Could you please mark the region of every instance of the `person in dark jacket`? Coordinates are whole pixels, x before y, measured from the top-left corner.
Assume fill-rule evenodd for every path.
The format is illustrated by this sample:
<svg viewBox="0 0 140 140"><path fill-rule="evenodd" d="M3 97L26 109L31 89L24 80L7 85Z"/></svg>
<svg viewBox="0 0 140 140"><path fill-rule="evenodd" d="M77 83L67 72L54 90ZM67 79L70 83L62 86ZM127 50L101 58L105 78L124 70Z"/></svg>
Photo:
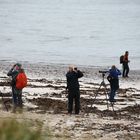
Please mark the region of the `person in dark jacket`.
<svg viewBox="0 0 140 140"><path fill-rule="evenodd" d="M129 66L128 63L130 62L128 58L129 53L130 52L126 51L124 56L123 59L123 64L122 62L123 66L123 72L122 76L124 77L128 77L129 70Z"/></svg>
<svg viewBox="0 0 140 140"><path fill-rule="evenodd" d="M110 87L111 89L109 97L109 101L111 102L115 102L115 99L114 99L116 92L119 88L119 80L118 75L121 75L121 73L119 69L118 70L114 64L109 71L109 77L108 75L109 78L108 79L110 83Z"/></svg>
<svg viewBox="0 0 140 140"><path fill-rule="evenodd" d="M14 65L13 66L10 71L9 71L7 75L12 77L11 85L12 89L12 93L13 103L13 112L15 112L16 107L22 107L22 90L16 88L16 78L20 71L23 71L22 67L21 69L21 64L18 63Z"/></svg>
<svg viewBox="0 0 140 140"><path fill-rule="evenodd" d="M79 84L78 79L82 77L83 77L83 73L81 71L74 67L69 67L69 70L66 75L67 81L68 98L68 113L71 114L73 110L73 101L75 98L75 114L79 114L80 108L80 97Z"/></svg>

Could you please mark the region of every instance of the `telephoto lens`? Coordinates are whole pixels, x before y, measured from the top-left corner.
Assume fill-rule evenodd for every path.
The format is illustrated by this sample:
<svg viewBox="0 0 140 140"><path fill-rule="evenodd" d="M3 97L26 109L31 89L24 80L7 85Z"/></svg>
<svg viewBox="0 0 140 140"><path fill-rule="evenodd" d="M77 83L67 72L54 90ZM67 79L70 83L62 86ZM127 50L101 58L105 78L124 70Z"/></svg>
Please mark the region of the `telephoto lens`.
<svg viewBox="0 0 140 140"><path fill-rule="evenodd" d="M103 74L110 72L108 71L99 71L99 73L105 73Z"/></svg>

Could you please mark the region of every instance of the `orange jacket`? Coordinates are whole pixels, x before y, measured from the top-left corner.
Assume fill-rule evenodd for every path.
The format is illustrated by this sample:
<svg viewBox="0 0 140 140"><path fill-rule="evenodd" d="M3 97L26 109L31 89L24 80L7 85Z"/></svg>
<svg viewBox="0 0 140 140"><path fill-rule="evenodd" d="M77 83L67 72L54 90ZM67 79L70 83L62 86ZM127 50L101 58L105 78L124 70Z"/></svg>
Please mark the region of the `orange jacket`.
<svg viewBox="0 0 140 140"><path fill-rule="evenodd" d="M126 53L123 58L124 63L125 62L126 62L130 61L128 59L128 55Z"/></svg>

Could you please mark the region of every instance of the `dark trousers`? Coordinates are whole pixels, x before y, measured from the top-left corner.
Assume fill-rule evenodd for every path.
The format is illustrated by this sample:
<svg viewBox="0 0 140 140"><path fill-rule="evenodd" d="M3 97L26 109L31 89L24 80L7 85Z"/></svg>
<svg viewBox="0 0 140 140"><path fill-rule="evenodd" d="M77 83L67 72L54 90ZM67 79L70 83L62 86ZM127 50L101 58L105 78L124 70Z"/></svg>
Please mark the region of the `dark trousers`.
<svg viewBox="0 0 140 140"><path fill-rule="evenodd" d="M116 89L111 88L110 94L109 97L109 101L112 102L115 100L114 98L116 94Z"/></svg>
<svg viewBox="0 0 140 140"><path fill-rule="evenodd" d="M114 98L116 94L116 92L119 88L119 79L113 79L110 83L110 88L111 88L109 96L109 101L112 102L114 101Z"/></svg>
<svg viewBox="0 0 140 140"><path fill-rule="evenodd" d="M128 63L123 63L123 75L121 76L125 77L128 77L129 69Z"/></svg>
<svg viewBox="0 0 140 140"><path fill-rule="evenodd" d="M72 113L73 109L73 101L75 101L75 114L79 114L80 106L80 91L78 90L69 90L68 93L68 113Z"/></svg>
<svg viewBox="0 0 140 140"><path fill-rule="evenodd" d="M22 107L22 90L19 90L14 87L12 87L12 95L14 107L18 107L16 106Z"/></svg>

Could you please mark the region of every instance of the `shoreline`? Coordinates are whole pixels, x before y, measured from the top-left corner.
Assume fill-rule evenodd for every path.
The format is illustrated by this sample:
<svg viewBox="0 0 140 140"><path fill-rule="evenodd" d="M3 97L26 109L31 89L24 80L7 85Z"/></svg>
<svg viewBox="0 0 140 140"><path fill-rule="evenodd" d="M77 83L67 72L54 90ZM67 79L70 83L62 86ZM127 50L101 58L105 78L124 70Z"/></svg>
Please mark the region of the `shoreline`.
<svg viewBox="0 0 140 140"><path fill-rule="evenodd" d="M63 64L59 63L61 64L53 63L46 63L42 62L38 63L32 63L25 61L9 61L5 60L7 61L0 60L0 66L1 64L0 70L5 70L5 72L9 70L13 64L17 63L18 62L22 64L24 66L22 67L26 69L24 70L28 70L26 71L27 73L29 69L30 71L30 67L33 68L37 67L40 68L42 67L46 69L46 72L48 68L50 71L51 67L53 71L54 69L54 71L59 69L59 71L61 67L63 72L64 68L66 73L67 71L69 66L72 65L73 65L73 64ZM85 73L87 71L88 72L92 70L95 71L96 69L97 74L99 70L107 70L112 66L97 66L87 65L89 66L85 65L76 65L74 64L76 67L77 67L84 70ZM132 69L132 71L130 67L130 71L133 75L136 71L136 73L140 73L140 69ZM121 70L123 68L118 68ZM121 67L121 63L120 66Z"/></svg>
<svg viewBox="0 0 140 140"><path fill-rule="evenodd" d="M11 65L18 62L19 63L20 63L24 66L26 67L30 65L35 66L35 65L37 66L42 65L40 66L44 66L57 67L55 66L60 67L67 67L67 69L70 65L74 65L80 67L78 68L83 68L87 69L85 68L94 69L105 70L109 69L113 64L114 66L113 62L112 65L104 66L105 65L100 66L96 65L83 65L72 63L50 63L39 61L41 62L35 62L23 61L19 61L5 60L0 60L0 64L5 65ZM140 71L140 68L133 69L132 70L130 66L130 71ZM119 67L117 68L122 69L122 64L116 64L116 66L118 65Z"/></svg>
<svg viewBox="0 0 140 140"><path fill-rule="evenodd" d="M56 65L48 64L41 64L37 63L33 64L27 63L20 63L22 64L26 74L29 79L40 79L55 80L61 80L65 81L66 79L65 75L66 75L68 68L68 66L64 64L65 65L60 65L54 64ZM102 80L102 74L98 72L100 71L98 70L109 70L104 67L94 67L76 66L84 73L84 77L83 77L80 79L81 83L97 83L97 84L101 82ZM131 87L138 88L139 90L140 86L140 70L130 70L129 74L129 78L122 78L122 76L119 76L120 82L120 87L131 88ZM1 64L0 71L0 75L3 77L7 77L7 73L13 65L15 63L11 62L4 62L4 63L0 61L0 66ZM108 74L105 74L105 81L107 85L108 83L108 82L106 78ZM121 68L120 70L122 71Z"/></svg>

